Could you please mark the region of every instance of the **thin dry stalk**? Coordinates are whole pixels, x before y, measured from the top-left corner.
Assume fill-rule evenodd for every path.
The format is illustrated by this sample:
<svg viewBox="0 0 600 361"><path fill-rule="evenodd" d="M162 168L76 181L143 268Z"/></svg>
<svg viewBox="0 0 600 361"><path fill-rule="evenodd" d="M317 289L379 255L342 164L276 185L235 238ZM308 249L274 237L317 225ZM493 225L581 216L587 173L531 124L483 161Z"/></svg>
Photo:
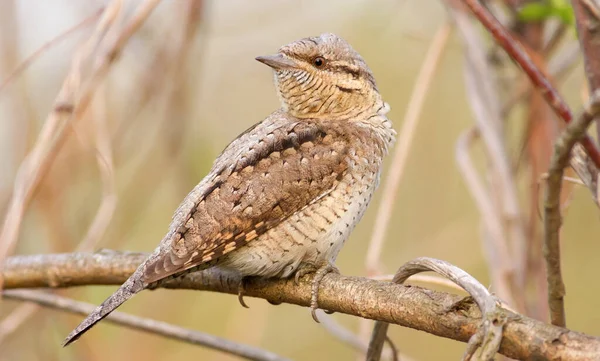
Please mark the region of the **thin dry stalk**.
<svg viewBox="0 0 600 361"><path fill-rule="evenodd" d="M488 191L481 180L469 156L469 150L473 143L478 136L477 128L474 127L462 133L456 144L456 160L463 177L472 196L478 208L487 232L486 245L486 253L490 267L494 269L491 273L492 280L495 290L505 302L514 306L515 302L513 297L511 281L514 270L512 266L510 252L504 239L502 222L492 199Z"/></svg>
<svg viewBox="0 0 600 361"><path fill-rule="evenodd" d="M383 187L381 200L376 215L371 239L370 239L365 262L367 275L374 276L381 273L380 259L387 232L395 204L399 187L420 117L425 99L450 35L452 27L448 22L437 31L426 54L424 62L415 81L415 85L408 104L400 132L396 143L395 150ZM359 333L363 339L367 339L369 332L369 321L361 320L359 326Z"/></svg>
<svg viewBox="0 0 600 361"><path fill-rule="evenodd" d="M98 244L105 232L111 220L117 205L118 198L117 196L110 136L109 130L107 125L106 102L105 93L106 89L103 85L102 88L96 95L93 105L95 113L93 117L95 128L95 146L98 169L99 169L103 187L102 192L103 194L101 203L93 220L85 236L77 248L77 251L92 251Z"/></svg>
<svg viewBox="0 0 600 361"><path fill-rule="evenodd" d="M484 142L486 153L490 166L490 179L495 182L494 193L488 195L489 191L477 181L478 177L468 157L468 145L476 133L462 136L457 145L457 160L472 193L482 214L482 219L486 228L486 234L483 238L485 251L488 259L490 272L494 286L501 298L521 311L524 303L521 295L514 294L513 290L523 288L516 286L524 284L526 263L526 233L522 222L519 202L511 165L503 141L503 127L498 95L492 80L488 75L492 72L486 59L485 46L474 26L466 15L454 10L450 11L463 38L466 56L465 70L467 98L477 121L477 130ZM477 185L476 189L470 188Z"/></svg>
<svg viewBox="0 0 600 361"><path fill-rule="evenodd" d="M4 318L0 324L0 346L6 338L6 337L13 333L41 307L33 304L25 304L19 306L15 309L7 316Z"/></svg>
<svg viewBox="0 0 600 361"><path fill-rule="evenodd" d="M397 141L395 151L389 171L384 183L381 201L376 215L376 219L366 258L366 264L367 274L371 276L380 273L380 257L394 206L399 187L414 137L425 99L451 32L452 27L448 22L436 32L415 82L415 87L411 95Z"/></svg>
<svg viewBox="0 0 600 361"><path fill-rule="evenodd" d="M559 234L562 221L560 211L560 195L564 170L569 163L571 152L576 142L584 136L589 125L600 111L600 93L595 91L580 117L575 121L569 124L556 141L555 146L548 173L547 184L544 206L544 238L543 251L547 269L548 299L552 324L562 327L566 327L566 319L564 307L565 286L562 278L560 260L560 245Z"/></svg>
<svg viewBox="0 0 600 361"><path fill-rule="evenodd" d="M77 251L91 251L96 247L105 231L112 217L117 203L117 199L109 134L106 123L106 116L104 109L106 108L105 99L101 90L94 100L94 107L97 112L94 117L96 128L95 130L96 154L103 185L103 195L102 200L95 217L90 226L86 235L76 248ZM42 308L36 305L29 304L20 306L9 314L0 324L0 345L4 341L7 336L17 330L25 321L33 316L33 315Z"/></svg>
<svg viewBox="0 0 600 361"><path fill-rule="evenodd" d="M107 317L106 321L134 329L192 344L206 347L230 354L236 355L249 360L276 361L290 361L271 352L254 347L233 342L222 338L176 326L163 322L135 316L116 311ZM36 303L36 304L58 310L81 315L87 315L95 309L96 305L76 301L63 297L40 291L24 290L8 290L1 293L4 298Z"/></svg>
<svg viewBox="0 0 600 361"><path fill-rule="evenodd" d="M142 3L114 42L100 47L101 52L94 62L91 75L86 83L80 87L80 66L83 60L87 58L115 19L120 10L120 1L115 0L107 6L101 19L94 33L88 41L75 55L71 70L64 83L55 102L54 109L47 119L35 145L20 167L16 179L13 194L0 237L0 266L15 247L24 213L33 193L51 165L66 135L66 130L71 121L82 117L93 97L98 86L103 80L125 44L143 23L161 0L147 0ZM0 275L0 290L4 281Z"/></svg>
<svg viewBox="0 0 600 361"><path fill-rule="evenodd" d="M85 27L90 25L94 21L102 14L103 8L100 8L89 16L84 19L80 22L74 25L44 44L25 59L16 67L0 85L0 93L22 74L31 64L47 51L78 31Z"/></svg>
<svg viewBox="0 0 600 361"><path fill-rule="evenodd" d="M108 139L108 130L106 127L106 116L103 111L106 105L102 104L96 107L99 112L95 117L95 122L96 126L95 135L98 164L103 182L103 196L101 204L93 221L88 230L87 234L77 247L77 251L92 251L100 240L113 214L117 199L113 172L112 157L112 153L110 147L110 139ZM36 305L28 304L20 306L9 314L0 324L0 345L4 341L7 336L17 330L26 320L30 318L41 308ZM99 96L102 92L95 97L95 104L103 103L104 97Z"/></svg>

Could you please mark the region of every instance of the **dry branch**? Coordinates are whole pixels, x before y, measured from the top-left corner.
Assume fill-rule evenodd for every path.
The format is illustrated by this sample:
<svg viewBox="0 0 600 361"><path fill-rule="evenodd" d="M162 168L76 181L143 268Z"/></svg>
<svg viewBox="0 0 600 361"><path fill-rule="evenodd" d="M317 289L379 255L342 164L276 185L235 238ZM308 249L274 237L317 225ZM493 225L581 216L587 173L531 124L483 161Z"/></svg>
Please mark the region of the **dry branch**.
<svg viewBox="0 0 600 361"><path fill-rule="evenodd" d="M497 43L517 62L530 79L532 83L542 94L546 100L552 107L556 114L567 123L570 123L573 119L572 113L566 103L550 82L546 76L533 62L523 48L523 45L516 41L498 20L476 0L463 0L473 13L492 35ZM589 156L594 163L596 167L600 168L600 152L592 140L589 136L585 136L580 141Z"/></svg>
<svg viewBox="0 0 600 361"><path fill-rule="evenodd" d="M424 331L438 336L466 342L475 334L481 322L481 313L474 303L463 302L460 310L448 308L462 299L458 296L411 286L403 286L356 277L329 274L322 281L319 296L320 306L328 310L391 323ZM32 287L65 287L98 284L110 284L119 285L124 282L148 254L131 253L103 252L94 254L80 253L9 257L2 270L6 289ZM501 309L501 313L508 321L505 327L499 352L509 357L524 360L561 359L566 360L599 360L600 339L544 323ZM311 297L311 277L305 277L297 287L293 281L250 279L245 283L246 296L263 298L274 303L284 302L308 307ZM167 283L163 287L175 289L192 289L237 294L240 278L216 269L212 269L205 272L193 273Z"/></svg>
<svg viewBox="0 0 600 361"><path fill-rule="evenodd" d="M561 224L560 203L560 195L562 187L564 168L568 165L572 150L576 142L584 136L589 125L594 118L600 111L600 92L595 92L581 116L576 121L571 123L559 137L556 142L548 173L546 193L544 207L544 257L546 261L548 289L548 300L552 324L563 327L567 326L564 307L565 286L562 279L560 263L560 254L559 233Z"/></svg>
<svg viewBox="0 0 600 361"><path fill-rule="evenodd" d="M122 312L116 311L106 318L108 322L174 339L185 342L210 348L251 360L270 361L290 361L285 358L264 350L230 341L222 338L172 325L163 322L131 315ZM56 295L39 291L25 290L8 290L3 292L3 298L24 301L51 308L85 316L94 310L96 306L91 304L76 301Z"/></svg>
<svg viewBox="0 0 600 361"><path fill-rule="evenodd" d="M578 37L584 60L586 75L591 93L600 88L600 34L597 29L600 25L599 12L595 1L583 0L573 0L572 3L576 22ZM600 138L600 126L597 126L597 133ZM599 125L600 119L596 121Z"/></svg>

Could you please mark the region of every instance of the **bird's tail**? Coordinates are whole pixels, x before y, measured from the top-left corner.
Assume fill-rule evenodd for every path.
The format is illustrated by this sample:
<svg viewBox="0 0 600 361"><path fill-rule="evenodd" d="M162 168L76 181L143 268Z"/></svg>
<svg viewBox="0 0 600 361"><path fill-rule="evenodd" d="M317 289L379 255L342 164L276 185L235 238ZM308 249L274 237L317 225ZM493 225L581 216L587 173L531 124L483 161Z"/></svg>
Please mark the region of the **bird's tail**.
<svg viewBox="0 0 600 361"><path fill-rule="evenodd" d="M64 347L75 341L87 331L126 301L145 288L140 276L139 268L119 289L108 298L81 322L66 338L63 343L63 347Z"/></svg>

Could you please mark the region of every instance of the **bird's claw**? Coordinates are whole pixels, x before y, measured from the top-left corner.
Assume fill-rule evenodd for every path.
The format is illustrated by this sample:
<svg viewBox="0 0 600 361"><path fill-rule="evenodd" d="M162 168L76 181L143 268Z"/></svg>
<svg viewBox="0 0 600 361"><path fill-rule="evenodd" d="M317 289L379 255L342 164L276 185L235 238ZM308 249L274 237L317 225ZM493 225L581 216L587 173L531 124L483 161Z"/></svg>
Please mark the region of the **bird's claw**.
<svg viewBox="0 0 600 361"><path fill-rule="evenodd" d="M320 284L326 274L331 273L335 273L340 274L338 269L334 264L328 263L316 270L312 283L311 296L311 301L310 305L312 318L315 322L320 323L316 314L316 310L318 309L318 292ZM326 313L332 313L331 311Z"/></svg>
<svg viewBox="0 0 600 361"><path fill-rule="evenodd" d="M243 276L238 286L238 300L241 305L245 308L249 308L249 306L245 303L244 299L245 289L245 282L246 278L244 277Z"/></svg>
<svg viewBox="0 0 600 361"><path fill-rule="evenodd" d="M294 279L296 287L297 286L298 286L300 282L300 278L307 274L317 272L318 268L315 266L311 264L307 264L303 265L296 271Z"/></svg>

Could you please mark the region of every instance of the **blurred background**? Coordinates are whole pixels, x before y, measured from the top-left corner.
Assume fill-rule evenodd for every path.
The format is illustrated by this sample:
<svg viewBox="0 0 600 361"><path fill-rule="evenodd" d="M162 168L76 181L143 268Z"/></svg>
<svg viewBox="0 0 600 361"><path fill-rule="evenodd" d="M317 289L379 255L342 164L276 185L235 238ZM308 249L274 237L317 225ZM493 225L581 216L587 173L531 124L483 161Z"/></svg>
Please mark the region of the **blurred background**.
<svg viewBox="0 0 600 361"><path fill-rule="evenodd" d="M26 208L13 254L59 253L102 248L150 252L165 234L172 214L182 199L209 170L213 160L228 143L249 126L265 118L279 106L270 69L254 60L256 56L274 53L282 44L330 31L346 39L364 57L374 73L383 97L391 106L390 117L399 131L429 46L449 18L442 1L393 0L285 1L222 1L162 1L126 46L96 90L88 109L65 130L59 149ZM337 265L345 275L393 274L400 265L420 255L444 259L469 272L486 286L491 285L490 259L484 249L485 232L478 209L455 161L455 146L460 135L475 124L465 86L465 57L460 33L452 31L438 60L438 67L429 86L398 189L377 267L369 269L366 260L383 186L338 258ZM1 0L0 5L0 85L0 146L0 216L7 213L19 165L34 145L69 71L78 48L92 35L106 1L30 0ZM168 322L270 350L295 360L355 360L359 354L312 320L307 309L289 305L272 306L263 300L246 298L250 309L242 308L234 296L202 292L159 290L140 294L119 310ZM82 317L45 309L26 309L15 301L3 301L0 306L0 360L153 360L176 359L231 360L235 358L214 351L103 323L66 350L59 344ZM567 292L566 304L569 328L594 335L600 335L600 317L594 299L600 295L597 285L598 257L600 251L598 211L584 186L571 189L562 235L563 269ZM534 195L544 193L534 185L545 170L532 167L532 152L527 152L529 102L511 107L504 138L508 156L515 162L514 180L524 222L532 239L538 237L541 224ZM401 352L415 360L460 359L466 344L395 326L389 332ZM508 87L524 80L516 68L499 49L495 49L481 27L476 27L491 62L497 66L491 76L500 86L503 99L514 93ZM581 62L576 59L556 85L574 109L580 109L585 82ZM90 286L59 291L62 295L98 304L117 288L112 286ZM485 183L487 162L482 145L476 145L470 154ZM6 81L24 61L53 39L76 26L74 30L42 51L21 73ZM358 334L362 323L357 318L336 314L331 317ZM568 27L560 44L576 44L575 31ZM128 18L139 2L126 2L123 17ZM90 61L82 65L83 80L96 63ZM522 293L536 293L535 277ZM535 301L531 301L525 310L535 317ZM388 156L383 185L392 163ZM539 157L549 160L548 145Z"/></svg>

